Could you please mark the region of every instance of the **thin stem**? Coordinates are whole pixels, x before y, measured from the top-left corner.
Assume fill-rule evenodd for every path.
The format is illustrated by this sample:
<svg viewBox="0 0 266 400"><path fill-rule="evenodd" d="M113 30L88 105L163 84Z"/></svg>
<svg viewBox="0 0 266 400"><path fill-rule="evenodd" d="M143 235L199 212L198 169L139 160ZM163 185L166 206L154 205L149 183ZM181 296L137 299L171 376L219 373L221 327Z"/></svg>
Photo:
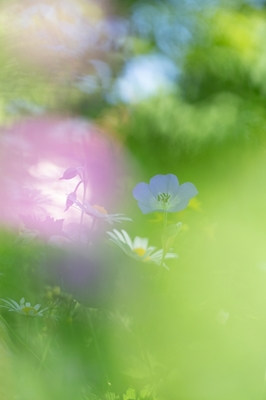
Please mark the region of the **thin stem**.
<svg viewBox="0 0 266 400"><path fill-rule="evenodd" d="M82 225L84 216L84 212L85 202L86 195L87 185L85 181L83 181L83 191L82 206L80 220L79 225L78 240L80 243L81 235Z"/></svg>
<svg viewBox="0 0 266 400"><path fill-rule="evenodd" d="M80 184L84 182L83 181L84 180L79 181L75 188L73 193L76 193L78 188L79 188Z"/></svg>
<svg viewBox="0 0 266 400"><path fill-rule="evenodd" d="M92 222L90 230L89 238L88 243L89 246L91 241L92 239L92 234L95 227L96 226L97 218L96 218L92 216Z"/></svg>
<svg viewBox="0 0 266 400"><path fill-rule="evenodd" d="M163 250L161 262L159 266L159 270L157 275L154 279L154 291L155 289L154 296L158 292L163 271L163 265L166 252L165 243L164 239L167 227L167 213L164 213L164 220L162 238L162 246ZM150 314L152 314L154 309L155 303L155 296L152 300L151 306L150 309Z"/></svg>
<svg viewBox="0 0 266 400"><path fill-rule="evenodd" d="M161 263L160 266L163 266L165 256L166 252L167 248L166 250L165 241L163 239L165 237L167 226L167 220L168 214L166 211L164 214L164 223L163 228L162 241L162 246L163 250Z"/></svg>

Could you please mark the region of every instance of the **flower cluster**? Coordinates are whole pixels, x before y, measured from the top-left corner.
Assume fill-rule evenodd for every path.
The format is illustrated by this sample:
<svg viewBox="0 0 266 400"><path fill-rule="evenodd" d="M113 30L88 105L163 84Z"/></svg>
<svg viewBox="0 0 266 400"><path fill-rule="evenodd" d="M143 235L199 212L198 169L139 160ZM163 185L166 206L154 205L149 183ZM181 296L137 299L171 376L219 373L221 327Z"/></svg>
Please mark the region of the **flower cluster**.
<svg viewBox="0 0 266 400"><path fill-rule="evenodd" d="M177 177L171 173L166 175L157 175L151 178L149 184L142 182L137 184L133 190L133 197L138 201L138 205L143 214L158 212L164 213L165 217L164 231L162 237L162 249L157 249L156 247L148 245L148 239L137 236L132 240L129 234L124 230L119 231L115 229L111 232L108 230L109 240L116 244L125 253L129 256L139 261L153 263L168 268L165 263L164 260L179 257L176 253L171 252L171 247L177 234L180 230L182 226L181 222L167 226L166 214L181 211L185 209L192 198L198 194L198 192L194 184L187 182L180 185ZM131 218L126 217L122 214L108 214L104 207L89 204L85 199L87 183L86 170L82 167L69 167L64 172L60 179L64 179L68 180L79 176L80 180L73 191L67 196L65 212L72 206L78 208L81 212L81 222L84 214L90 216L93 220L92 228L96 219L105 221L112 225L114 222L131 221ZM77 191L81 184L83 185L83 202L77 198Z"/></svg>
<svg viewBox="0 0 266 400"><path fill-rule="evenodd" d="M144 214L155 212L160 212L165 213L181 211L187 206L191 198L197 195L198 191L192 183L185 183L180 186L176 176L172 174L165 175L157 175L151 178L149 185L141 181L133 190L133 196L138 202L139 207ZM115 229L111 232L106 232L110 236L110 240L123 250L129 256L143 262L148 262L164 266L167 270L168 268L164 261L165 259L178 258L177 254L172 252L168 252L177 234L182 226L181 222L168 226L166 225L163 233L162 240L163 248L158 250L153 246L148 246L148 238L141 238L136 236L133 241L125 230L119 231Z"/></svg>

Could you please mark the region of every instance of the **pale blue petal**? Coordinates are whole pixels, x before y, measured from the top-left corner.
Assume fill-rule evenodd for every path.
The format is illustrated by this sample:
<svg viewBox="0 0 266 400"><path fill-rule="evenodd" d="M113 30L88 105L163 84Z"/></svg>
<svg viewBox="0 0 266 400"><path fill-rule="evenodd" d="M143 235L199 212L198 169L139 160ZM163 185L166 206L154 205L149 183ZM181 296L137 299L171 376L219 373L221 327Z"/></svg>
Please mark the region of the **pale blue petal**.
<svg viewBox="0 0 266 400"><path fill-rule="evenodd" d="M138 202L138 205L143 214L146 214L156 212L152 206L144 204L140 202Z"/></svg>
<svg viewBox="0 0 266 400"><path fill-rule="evenodd" d="M191 198L192 198L198 194L198 192L194 184L193 184L189 182L182 184L179 188L179 189L178 193L173 200L170 202L168 211L171 212L175 212L180 211L186 208Z"/></svg>
<svg viewBox="0 0 266 400"><path fill-rule="evenodd" d="M145 205L149 205L151 198L153 197L148 184L143 182L141 182L136 185L132 192L133 193L133 197L139 202Z"/></svg>
<svg viewBox="0 0 266 400"><path fill-rule="evenodd" d="M183 199L187 199L189 200L198 194L198 190L196 189L195 185L189 182L180 185L178 192L178 196Z"/></svg>
<svg viewBox="0 0 266 400"><path fill-rule="evenodd" d="M158 194L162 193L171 194L169 195L174 196L178 193L179 184L178 180L176 176L172 174L169 174L165 175L157 175L150 179L150 190L153 196L157 199Z"/></svg>
<svg viewBox="0 0 266 400"><path fill-rule="evenodd" d="M189 199L182 199L181 201L177 203L169 206L168 212L176 212L181 211L186 208L189 202Z"/></svg>

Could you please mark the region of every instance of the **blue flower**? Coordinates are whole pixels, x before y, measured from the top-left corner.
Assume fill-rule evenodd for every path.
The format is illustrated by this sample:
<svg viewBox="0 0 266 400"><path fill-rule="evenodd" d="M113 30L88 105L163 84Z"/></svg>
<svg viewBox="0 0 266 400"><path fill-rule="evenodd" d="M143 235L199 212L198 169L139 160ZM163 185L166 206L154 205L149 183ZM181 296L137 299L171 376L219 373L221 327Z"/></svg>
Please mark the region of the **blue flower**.
<svg viewBox="0 0 266 400"><path fill-rule="evenodd" d="M186 208L191 198L199 194L194 184L188 182L180 185L176 176L172 174L168 174L166 175L157 175L151 178L149 184L142 182L137 184L133 190L133 196L138 201L138 205L144 215L145 214L155 212L175 212L180 211Z"/></svg>

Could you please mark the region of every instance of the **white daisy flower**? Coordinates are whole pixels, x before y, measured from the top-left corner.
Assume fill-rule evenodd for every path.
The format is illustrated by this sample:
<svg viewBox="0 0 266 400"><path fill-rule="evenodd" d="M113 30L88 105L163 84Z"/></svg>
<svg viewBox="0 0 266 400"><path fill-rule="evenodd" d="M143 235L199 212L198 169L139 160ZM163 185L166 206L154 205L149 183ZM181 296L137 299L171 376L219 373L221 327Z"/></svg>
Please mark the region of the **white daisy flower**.
<svg viewBox="0 0 266 400"><path fill-rule="evenodd" d="M36 306L31 306L31 303L27 302L25 304L25 298L21 298L19 305L16 301L15 301L11 299L7 300L1 299L5 304L6 305L1 305L0 307L7 308L9 311L18 313L25 316L37 317L41 317L43 316L43 312L47 310L49 308L48 307L41 310L40 309L41 305L39 304L34 305Z"/></svg>
<svg viewBox="0 0 266 400"><path fill-rule="evenodd" d="M127 255L140 261L145 262L154 263L158 265L161 265L163 254L163 249L158 250L153 246L148 246L148 238L141 238L136 236L133 241L125 230L119 231L115 229L111 232L106 232L110 236L110 240L120 247ZM164 255L164 259L178 258L178 255L175 253L167 253ZM163 265L167 270L168 268L164 262Z"/></svg>

